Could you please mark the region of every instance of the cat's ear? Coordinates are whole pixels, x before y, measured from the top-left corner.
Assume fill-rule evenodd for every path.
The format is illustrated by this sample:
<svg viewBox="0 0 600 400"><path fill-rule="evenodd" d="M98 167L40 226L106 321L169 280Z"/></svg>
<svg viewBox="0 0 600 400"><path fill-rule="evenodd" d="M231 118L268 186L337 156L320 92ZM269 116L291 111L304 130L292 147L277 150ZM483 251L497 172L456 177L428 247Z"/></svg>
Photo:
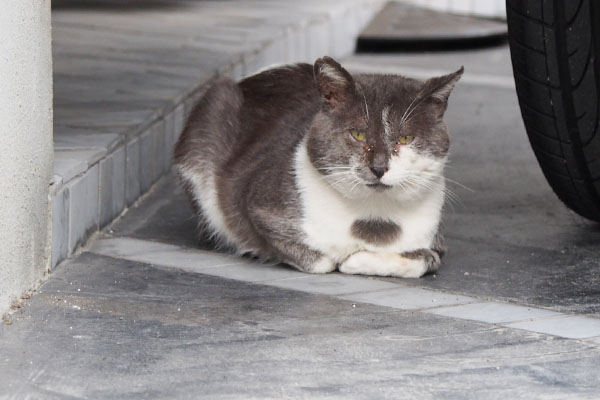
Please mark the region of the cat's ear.
<svg viewBox="0 0 600 400"><path fill-rule="evenodd" d="M314 65L314 75L320 92L324 100L331 108L335 108L340 103L350 98L354 92L354 82L352 76L336 61L330 57L325 57L317 59Z"/></svg>
<svg viewBox="0 0 600 400"><path fill-rule="evenodd" d="M461 66L461 68L455 72L447 75L432 78L426 81L424 86L423 93L429 97L434 102L446 104L451 93L456 84L461 77L464 71L464 67Z"/></svg>

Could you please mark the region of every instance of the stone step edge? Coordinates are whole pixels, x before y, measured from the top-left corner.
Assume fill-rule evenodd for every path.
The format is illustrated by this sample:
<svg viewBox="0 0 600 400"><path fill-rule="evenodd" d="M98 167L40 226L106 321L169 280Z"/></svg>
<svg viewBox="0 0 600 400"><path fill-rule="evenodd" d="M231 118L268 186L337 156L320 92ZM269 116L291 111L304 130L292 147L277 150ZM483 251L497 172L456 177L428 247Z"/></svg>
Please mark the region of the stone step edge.
<svg viewBox="0 0 600 400"><path fill-rule="evenodd" d="M108 150L105 155L95 160L88 160L87 168L65 182L56 174L49 190L52 201L52 253L51 270L75 253L92 235L105 227L136 201L142 195L150 190L154 183L170 170L172 149L184 125L186 117L197 100L213 79L223 76L239 79L273 64L299 62L310 62L326 54L337 57L352 53L359 32L385 3L381 0L364 0L352 4L341 13L319 14L302 24L292 27L281 35L255 49L233 57L233 61L227 64L210 80L199 83L184 93L171 109L156 116L146 123L142 124L138 135ZM307 34L317 46L304 43L303 54L290 50L306 39ZM350 24L343 18L354 12L354 20ZM324 40L318 37L324 35L328 37Z"/></svg>

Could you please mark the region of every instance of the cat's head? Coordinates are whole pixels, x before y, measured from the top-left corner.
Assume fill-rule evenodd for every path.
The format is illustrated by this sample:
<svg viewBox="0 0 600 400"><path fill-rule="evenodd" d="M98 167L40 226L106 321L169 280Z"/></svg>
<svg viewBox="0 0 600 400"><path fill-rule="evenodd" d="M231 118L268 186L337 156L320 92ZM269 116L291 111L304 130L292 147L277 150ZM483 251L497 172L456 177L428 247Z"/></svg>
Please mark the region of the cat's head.
<svg viewBox="0 0 600 400"><path fill-rule="evenodd" d="M351 75L334 60L325 56L314 63L314 75L323 100L322 108L316 116L307 139L307 149L312 164L332 186L344 195L351 198L367 197L375 193L387 193L396 197L404 194L430 191L440 184L450 142L447 128L443 119L450 93L463 72L463 68L451 74L430 79L424 82L399 76L381 75Z"/></svg>

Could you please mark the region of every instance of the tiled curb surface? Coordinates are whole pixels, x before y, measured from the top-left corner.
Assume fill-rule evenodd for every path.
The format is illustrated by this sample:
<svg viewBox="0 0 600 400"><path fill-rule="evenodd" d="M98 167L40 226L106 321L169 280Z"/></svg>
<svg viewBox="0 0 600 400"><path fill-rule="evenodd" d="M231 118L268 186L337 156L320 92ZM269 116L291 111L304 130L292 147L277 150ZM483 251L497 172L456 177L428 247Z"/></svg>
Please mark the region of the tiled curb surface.
<svg viewBox="0 0 600 400"><path fill-rule="evenodd" d="M167 11L142 6L134 11L74 9L59 7L53 11L53 37L55 96L55 161L53 191L53 229L52 268L70 255L93 233L104 227L151 187L170 167L172 147L183 127L186 115L207 83L217 76L228 76L237 79L272 64L304 61L310 62L323 55L341 56L352 51L357 34L383 3L379 0L315 0L298 3L266 1L186 2Z"/></svg>
<svg viewBox="0 0 600 400"><path fill-rule="evenodd" d="M180 246L124 237L100 239L94 242L90 251L99 254L134 261L169 267L246 282L257 283L286 289L334 296L344 300L444 316L451 318L474 321L572 339L588 339L593 342L600 341L600 319L581 315L571 315L538 308L486 300L478 298L420 288L411 287L401 282L388 282L370 278L338 274L318 275L305 274L282 266L264 265L246 259L224 254L184 248Z"/></svg>

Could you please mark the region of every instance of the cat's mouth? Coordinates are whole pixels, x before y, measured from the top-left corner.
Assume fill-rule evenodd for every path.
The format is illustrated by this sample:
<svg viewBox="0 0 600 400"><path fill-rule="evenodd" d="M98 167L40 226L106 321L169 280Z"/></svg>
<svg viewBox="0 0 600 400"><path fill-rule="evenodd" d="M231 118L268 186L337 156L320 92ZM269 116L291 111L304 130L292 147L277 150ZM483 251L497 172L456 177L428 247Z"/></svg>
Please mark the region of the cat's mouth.
<svg viewBox="0 0 600 400"><path fill-rule="evenodd" d="M378 183L370 183L365 186L367 186L375 190L376 191L382 191L393 188L392 187L392 186L384 184L380 182L376 182Z"/></svg>

